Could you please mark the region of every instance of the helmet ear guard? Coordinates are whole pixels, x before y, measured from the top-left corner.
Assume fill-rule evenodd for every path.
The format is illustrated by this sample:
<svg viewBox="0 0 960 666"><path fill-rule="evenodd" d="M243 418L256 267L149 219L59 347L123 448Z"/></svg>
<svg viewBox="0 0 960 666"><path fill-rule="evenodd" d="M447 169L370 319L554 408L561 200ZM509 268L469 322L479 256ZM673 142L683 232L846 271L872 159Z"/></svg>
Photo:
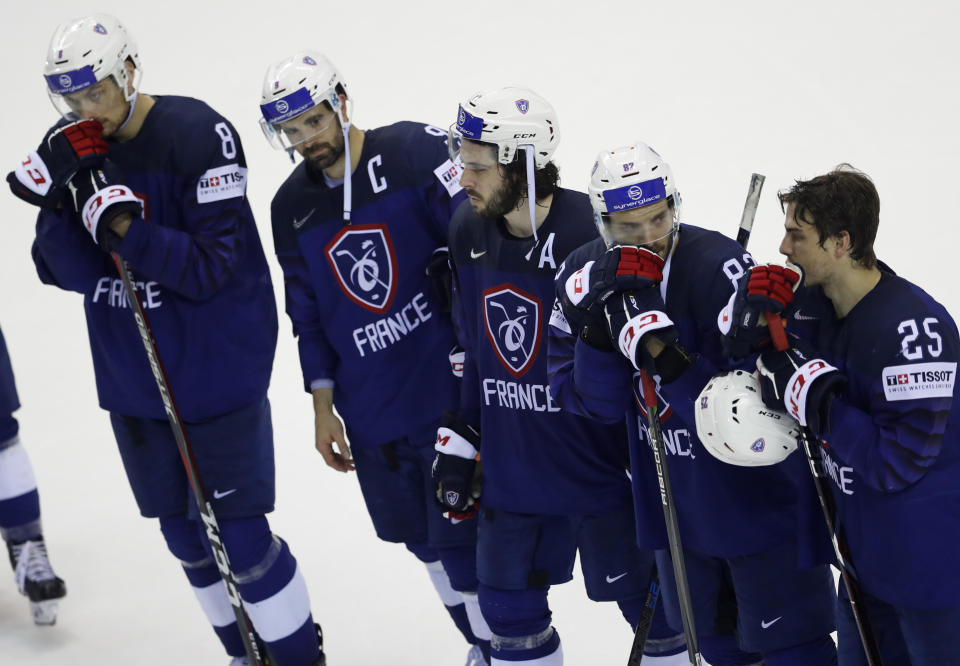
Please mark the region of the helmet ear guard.
<svg viewBox="0 0 960 666"><path fill-rule="evenodd" d="M801 428L787 413L769 408L762 401L757 374L739 370L714 376L700 393L695 404L695 419L698 436L706 449L716 458L729 464L748 467L773 465L782 461L797 448Z"/></svg>

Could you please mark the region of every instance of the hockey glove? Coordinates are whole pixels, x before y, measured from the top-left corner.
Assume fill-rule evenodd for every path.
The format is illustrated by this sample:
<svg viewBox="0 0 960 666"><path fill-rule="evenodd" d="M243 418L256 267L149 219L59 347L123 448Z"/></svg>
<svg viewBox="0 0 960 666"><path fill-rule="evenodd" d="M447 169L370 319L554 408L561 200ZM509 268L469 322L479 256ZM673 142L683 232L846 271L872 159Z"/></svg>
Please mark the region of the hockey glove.
<svg viewBox="0 0 960 666"><path fill-rule="evenodd" d="M769 407L786 411L803 426L808 427L817 435L827 432L829 428L830 409L833 397L845 388L846 379L837 369L815 355L810 346L795 338L791 338L792 347L785 350L772 350L763 352L757 362L763 402Z"/></svg>
<svg viewBox="0 0 960 666"><path fill-rule="evenodd" d="M658 287L652 286L640 292L618 293L608 299L605 306L607 332L612 343L630 362L635 369L645 371L651 375L659 375L662 383L668 383L678 377L691 363L690 359L678 344L678 336L673 323L667 314ZM652 346L660 348L658 352L650 349L651 337L656 339Z"/></svg>
<svg viewBox="0 0 960 666"><path fill-rule="evenodd" d="M60 205L63 195L62 189L79 169L98 167L103 163L109 147L102 136L102 128L99 122L94 120L83 120L53 128L47 133L37 150L32 152L6 178L14 195L32 204L43 208L54 209Z"/></svg>
<svg viewBox="0 0 960 666"><path fill-rule="evenodd" d="M442 417L435 446L437 453L432 469L432 475L436 488L436 497L444 512L443 515L455 523L475 516L481 487L481 469L478 463L480 439L479 432L461 420L455 412L445 412Z"/></svg>
<svg viewBox="0 0 960 666"><path fill-rule="evenodd" d="M440 247L433 251L426 268L426 272L431 281L434 296L441 312L447 313L451 312L453 291L452 282L452 271L449 260L449 252L447 247Z"/></svg>
<svg viewBox="0 0 960 666"><path fill-rule="evenodd" d="M569 276L565 286L565 294L570 303L581 310L590 310L596 303L601 309L607 298L616 292L629 291L641 291L661 281L664 262L657 254L645 248L630 246L616 246L609 249L599 258L588 262L580 269Z"/></svg>
<svg viewBox="0 0 960 666"><path fill-rule="evenodd" d="M85 169L77 173L68 184L73 209L81 216L82 223L97 244L108 251L112 251L118 246L121 239L110 228L110 223L118 216L125 213L135 217L142 214L142 203L127 186L116 183L117 175L112 165L104 162L104 169Z"/></svg>
<svg viewBox="0 0 960 666"><path fill-rule="evenodd" d="M726 355L735 359L740 359L769 346L771 339L769 328L761 316L767 312L779 314L792 300L801 278L800 268L791 264L785 266L769 264L751 267L737 282L734 293L718 316L718 326L722 335L723 348Z"/></svg>

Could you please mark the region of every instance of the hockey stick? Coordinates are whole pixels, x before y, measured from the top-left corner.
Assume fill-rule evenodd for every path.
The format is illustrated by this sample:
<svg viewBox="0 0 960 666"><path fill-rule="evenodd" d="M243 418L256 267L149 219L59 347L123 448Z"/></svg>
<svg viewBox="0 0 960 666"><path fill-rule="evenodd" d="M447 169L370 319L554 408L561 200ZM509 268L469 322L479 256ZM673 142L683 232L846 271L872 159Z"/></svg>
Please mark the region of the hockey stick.
<svg viewBox="0 0 960 666"><path fill-rule="evenodd" d="M128 264L115 251L111 255L121 277L135 321L171 427L216 563L231 603L247 656L252 666L265 666L265 661L260 652L255 633L242 605L235 576L230 567L217 521L202 484L196 462L164 370L151 329Z"/></svg>
<svg viewBox="0 0 960 666"><path fill-rule="evenodd" d="M667 466L667 454L660 421L658 399L654 382L646 371L641 371L641 383L648 427L648 434L652 444L671 557L689 660L693 666L701 666L702 661L697 638L691 598L687 577L674 496ZM639 655L642 656L642 644Z"/></svg>
<svg viewBox="0 0 960 666"><path fill-rule="evenodd" d="M643 654L660 594L660 583L656 563L654 563L649 582L647 595L635 631L634 638L627 666L638 666L642 663Z"/></svg>
<svg viewBox="0 0 960 666"><path fill-rule="evenodd" d="M740 222L736 239L737 243L746 249L752 229L762 188L765 181L765 175L754 173L751 176L749 187Z"/></svg>
<svg viewBox="0 0 960 666"><path fill-rule="evenodd" d="M868 666L882 666L882 659L872 626L869 620L863 595L858 582L851 572L849 549L846 539L836 522L836 504L823 463L820 446L815 434L807 427L801 427L801 441L808 463L835 555L867 661ZM779 314L765 313L771 332L776 328L783 333L784 327ZM785 351L789 346L785 338L782 345L774 341L775 348Z"/></svg>
<svg viewBox="0 0 960 666"><path fill-rule="evenodd" d="M869 666L882 666L879 650L870 624L866 614L866 609L858 583L850 572L848 565L849 558L844 554L849 553L845 538L837 529L835 520L836 510L835 503L822 462L819 445L815 443L815 435L804 426L801 430L801 440L827 526L861 640ZM746 250L765 177L754 172L751 180L736 241ZM789 348L783 321L779 314L767 312L765 316L774 347L780 351Z"/></svg>

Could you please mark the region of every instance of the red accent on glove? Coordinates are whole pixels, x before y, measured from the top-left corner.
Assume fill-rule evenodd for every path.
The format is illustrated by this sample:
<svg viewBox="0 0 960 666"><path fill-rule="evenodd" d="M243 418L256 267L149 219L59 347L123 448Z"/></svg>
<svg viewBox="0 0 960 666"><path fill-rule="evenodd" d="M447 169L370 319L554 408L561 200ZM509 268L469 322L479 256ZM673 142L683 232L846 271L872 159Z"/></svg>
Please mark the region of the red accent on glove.
<svg viewBox="0 0 960 666"><path fill-rule="evenodd" d="M102 135L102 126L98 120L83 120L67 126L63 129L63 134L69 141L78 158L82 158L94 155L106 155L108 151L108 145Z"/></svg>
<svg viewBox="0 0 960 666"><path fill-rule="evenodd" d="M799 273L783 266L775 265L763 265L751 268L748 284L748 296L758 296L764 299L771 299L779 303L781 311L794 297L794 287L800 278Z"/></svg>
<svg viewBox="0 0 960 666"><path fill-rule="evenodd" d="M662 271L665 262L658 254L644 248L623 245L620 249L620 257L617 269L617 275L635 275L649 278L656 283L662 281Z"/></svg>

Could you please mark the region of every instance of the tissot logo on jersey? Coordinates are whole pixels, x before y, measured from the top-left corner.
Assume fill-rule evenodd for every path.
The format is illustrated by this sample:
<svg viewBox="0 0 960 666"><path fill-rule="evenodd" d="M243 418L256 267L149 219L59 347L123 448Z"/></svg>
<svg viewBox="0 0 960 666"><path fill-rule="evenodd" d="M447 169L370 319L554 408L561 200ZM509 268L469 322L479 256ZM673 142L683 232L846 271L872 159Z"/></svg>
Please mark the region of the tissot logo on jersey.
<svg viewBox="0 0 960 666"><path fill-rule="evenodd" d="M889 401L897 401L927 398L948 398L952 396L956 375L956 363L942 362L925 363L885 367L882 372L885 398Z"/></svg>
<svg viewBox="0 0 960 666"><path fill-rule="evenodd" d="M434 173L446 189L449 196L452 197L463 189L460 184L460 180L462 173L462 165L459 159L455 162L448 159L442 164L434 170Z"/></svg>
<svg viewBox="0 0 960 666"><path fill-rule="evenodd" d="M207 170L200 178L197 185L197 203L206 203L244 196L246 185L247 169L235 164L231 164Z"/></svg>
<svg viewBox="0 0 960 666"><path fill-rule="evenodd" d="M513 376L518 378L528 371L538 352L542 330L541 321L541 304L539 299L511 285L502 285L486 290L483 294L483 310L487 336L502 363Z"/></svg>
<svg viewBox="0 0 960 666"><path fill-rule="evenodd" d="M327 245L325 253L339 284L348 297L358 305L377 314L383 314L390 308L396 289L397 260L389 233L385 224L346 226Z"/></svg>

